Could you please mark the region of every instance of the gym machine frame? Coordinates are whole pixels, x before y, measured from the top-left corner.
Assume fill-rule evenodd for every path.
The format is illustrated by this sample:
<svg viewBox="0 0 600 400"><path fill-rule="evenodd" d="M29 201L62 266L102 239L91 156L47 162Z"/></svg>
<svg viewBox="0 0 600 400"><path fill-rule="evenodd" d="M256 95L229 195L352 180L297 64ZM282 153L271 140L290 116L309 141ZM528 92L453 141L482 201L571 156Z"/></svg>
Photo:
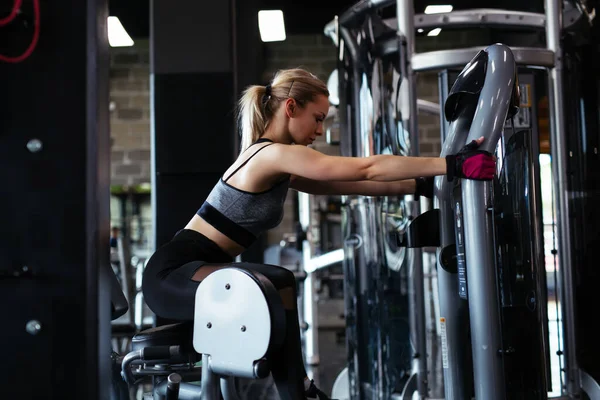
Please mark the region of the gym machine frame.
<svg viewBox="0 0 600 400"><path fill-rule="evenodd" d="M560 389L565 396L578 396L582 390L594 398L600 398L600 387L590 376L577 366L574 315L573 270L569 237L570 228L566 170L565 121L562 96L563 91L561 35L564 28L562 2L555 0L544 0L546 14L530 13L489 9L478 9L430 15L414 15L412 0L397 0L397 20L387 20L390 26L396 28L403 44L401 58L405 62L403 71L409 83L409 102L412 133L417 125L416 114L415 72L460 67L468 64L481 48L452 49L415 54L414 49L414 30L445 26L495 26L540 28L545 27L547 48L510 47L516 65L547 68L548 73L553 171L557 184L554 194L558 212L558 246L560 277L559 282L559 298L562 310L565 388ZM476 398L494 399L502 397L503 390L498 383L502 376L497 357L491 357L488 350L474 349L475 371L475 381L485 383L476 385ZM487 308L480 306L489 303L493 310L498 310L497 296L485 296L485 289L471 294L471 303L480 303L471 312L471 325L481 327L488 321L487 329L474 332L473 343L492 342L495 349L500 349L497 334L499 330L497 315L486 315ZM457 354L450 349L447 354L449 367L445 372L446 398L451 399L465 399L463 370ZM342 24L371 9L393 5L393 1L368 1L359 3L325 27L325 33L337 43L344 34ZM443 271L439 277L441 307L455 312L458 298L454 284L449 285ZM465 196L479 194L478 201L485 201L488 190L485 183L467 181L464 187ZM494 263L493 249L467 253L467 259L483 262L489 266ZM496 293L495 278L489 275L493 272L493 268L481 268L485 273L468 278L472 282L480 281L491 287L492 293ZM452 343L461 328L452 318L445 326L448 343ZM485 227L485 215L481 219L471 218L465 221L469 230ZM487 139L484 149L493 151L498 137L495 132L496 141ZM425 398L426 390L422 385L419 391L421 398ZM469 134L469 140L480 134ZM420 383L426 380L426 376L419 378ZM464 142L453 146L461 148ZM483 271L470 271L474 274Z"/></svg>
<svg viewBox="0 0 600 400"><path fill-rule="evenodd" d="M555 202L558 207L559 266L560 272L559 293L563 319L566 395L570 397L579 395L581 389L594 398L600 395L600 388L596 382L577 366L576 356L573 292L571 253L569 237L569 218L566 169L565 123L563 101L562 53L560 39L563 28L561 2L556 0L544 0L546 15L481 9L432 15L413 15L412 1L400 0L397 3L398 33L406 37L407 49L414 49L414 29L431 27L442 22L445 26L484 25L496 25L530 27L545 26L547 48L511 48L516 64L547 68L550 106L553 174L556 178ZM479 266L467 270L470 286L478 288L479 283L487 283L487 288L470 293L470 305L480 305L470 309L471 321L473 340L473 352L476 399L502 399L503 388L498 385L501 375L498 357L492 357L490 351L478 348L476 344L494 343L493 347L499 350L497 333L499 329L497 316L489 317L497 309L497 297L492 299L485 293L495 293L495 278L484 274L493 272L493 248L479 252L470 252L467 247L467 263ZM409 51L406 58L413 71L422 71L462 66L469 62L480 48L447 50L416 54ZM459 363L451 358L457 355L449 350L448 354L450 369L445 375L446 397L460 399L464 392L448 393L461 387ZM463 201L482 201L489 188L482 182L467 181L463 190ZM452 288L455 294L449 294L444 288L444 275L438 277L440 288L440 305L451 309L456 303L456 287ZM483 228L484 220L467 219L465 221L465 229ZM452 336L459 334L462 326L446 326L449 344ZM497 139L486 140L482 148L493 152ZM469 133L468 141L492 130ZM478 268L485 264L489 268ZM486 302L489 308L482 307Z"/></svg>
<svg viewBox="0 0 600 400"><path fill-rule="evenodd" d="M349 390L352 396L359 396L363 390L371 390L373 396L386 396L386 391L393 390L392 398L409 399L417 389L420 393L427 393L426 366L427 343L424 335L425 329L425 309L423 279L423 256L421 246L404 246L398 247L406 247L406 258L401 261L408 294L408 319L410 342L410 349L403 349L411 352L408 362L406 381L402 381L404 377L393 383L384 377L390 374L389 370L378 378L371 376L371 381L361 375L359 368L350 368L348 379L352 382ZM369 18L367 14L373 3L362 1L325 27L325 34L330 37L339 49L346 52L348 61L352 71L353 90L346 95L352 99L352 111L349 119L343 106L340 107L341 120L347 119L352 121L347 133L353 138L342 142L342 155L367 156L373 150L376 155L378 150L368 149L368 137L377 135L364 127L375 122L364 117L371 111L361 105L361 96L365 86L371 86L364 79L364 75L369 75L369 68L376 70L376 61L371 65L363 60L365 50L354 35L353 28L359 26ZM377 238L385 233L379 230L374 231L371 224L365 224L365 219L374 218L379 219L380 208L375 201L364 196L347 197L348 219L358 218L357 225L365 225L356 232L351 229L342 235L349 235L346 239L346 260L362 259L348 263L346 274L355 275L356 282L350 286L362 292L361 296L368 296L366 287L371 285L369 279L376 279L377 272L367 273L360 268L372 268L362 264L378 260L374 249L383 244ZM394 154L400 153L418 156L418 131L413 112L419 108L427 112L437 112L437 105L424 101L417 101L414 79L410 79L406 64L394 62L394 77L399 76L402 82L398 84L394 83L394 91L392 103L381 108L402 106L402 110L397 109L392 112L393 118L408 135L410 146L395 137L398 133L390 125L391 149ZM368 52L374 51L377 55L371 54L375 57L393 58L397 61L402 45L397 39L395 28L383 26L385 30L394 33L394 37L378 42ZM413 196L404 196L404 217L408 219L420 214L420 202ZM352 320L359 318L355 314L367 315L357 302L347 300L345 304L353 310L347 312ZM370 238L370 254L362 256L357 249L368 246L359 237ZM367 96L377 97L377 107L381 107L379 96L386 96L377 92L377 88L370 88L374 91ZM378 368L387 368L380 363L385 364L385 355L378 354ZM378 76L375 80L384 79L379 74L389 74L391 70L372 72ZM394 340L380 333L370 339L377 341L384 339L378 335L383 335L389 340ZM357 328L356 340L366 334ZM364 384L374 384L371 388L358 388ZM355 365L358 355L351 356ZM405 103L408 99L412 99L408 108ZM387 1L380 5L389 5L394 3ZM395 268L392 274L401 274ZM340 87L340 93L348 91ZM383 119L389 119L390 115L386 115Z"/></svg>

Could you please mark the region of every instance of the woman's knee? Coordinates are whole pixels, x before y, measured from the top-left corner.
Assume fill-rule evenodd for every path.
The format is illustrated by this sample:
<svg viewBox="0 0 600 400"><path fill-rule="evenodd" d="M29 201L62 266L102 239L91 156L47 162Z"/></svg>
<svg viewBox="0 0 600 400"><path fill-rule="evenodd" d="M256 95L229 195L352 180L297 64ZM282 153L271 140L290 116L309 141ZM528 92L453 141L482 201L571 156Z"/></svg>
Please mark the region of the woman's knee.
<svg viewBox="0 0 600 400"><path fill-rule="evenodd" d="M296 286L296 279L294 274L291 270L281 267L276 266L278 267L273 266L273 267L278 269L277 274L280 274L279 275L284 287L290 287L295 288Z"/></svg>
<svg viewBox="0 0 600 400"><path fill-rule="evenodd" d="M252 271L260 273L270 280L277 289L287 288L290 287L296 289L296 280L293 272L285 268L278 266L266 264L245 263L241 263L240 267L246 268Z"/></svg>

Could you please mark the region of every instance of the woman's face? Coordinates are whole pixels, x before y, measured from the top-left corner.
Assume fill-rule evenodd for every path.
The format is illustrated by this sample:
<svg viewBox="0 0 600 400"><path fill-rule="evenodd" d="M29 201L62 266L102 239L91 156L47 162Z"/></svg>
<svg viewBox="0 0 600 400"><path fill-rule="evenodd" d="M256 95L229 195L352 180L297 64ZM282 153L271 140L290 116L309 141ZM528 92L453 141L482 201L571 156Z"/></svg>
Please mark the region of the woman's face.
<svg viewBox="0 0 600 400"><path fill-rule="evenodd" d="M289 118L288 129L294 143L300 145L309 145L313 143L317 137L324 134L323 122L326 117L329 110L329 102L327 97L323 95L318 95L312 102L308 102L304 107L300 107L298 103L294 102L291 110L287 110Z"/></svg>

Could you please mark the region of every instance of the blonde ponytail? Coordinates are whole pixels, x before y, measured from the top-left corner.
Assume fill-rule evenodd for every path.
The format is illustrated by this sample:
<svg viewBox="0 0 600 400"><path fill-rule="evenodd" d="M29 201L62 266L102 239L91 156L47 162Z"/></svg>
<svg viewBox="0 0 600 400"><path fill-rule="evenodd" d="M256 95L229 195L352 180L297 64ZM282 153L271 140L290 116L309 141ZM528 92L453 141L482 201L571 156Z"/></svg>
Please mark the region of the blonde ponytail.
<svg viewBox="0 0 600 400"><path fill-rule="evenodd" d="M240 148L241 153L262 136L266 128L266 123L265 116L263 112L262 99L265 94L265 86L252 85L246 89L239 101L238 112L239 127L241 135Z"/></svg>

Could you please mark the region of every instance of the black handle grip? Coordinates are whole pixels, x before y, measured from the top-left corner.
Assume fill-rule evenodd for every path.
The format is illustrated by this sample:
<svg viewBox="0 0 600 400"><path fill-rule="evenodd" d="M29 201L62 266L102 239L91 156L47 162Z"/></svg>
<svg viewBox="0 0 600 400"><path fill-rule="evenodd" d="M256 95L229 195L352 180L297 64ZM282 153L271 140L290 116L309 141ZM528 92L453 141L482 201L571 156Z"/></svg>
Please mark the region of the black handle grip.
<svg viewBox="0 0 600 400"><path fill-rule="evenodd" d="M153 346L149 347L142 348L142 360L145 361L166 360L170 359L172 355L171 351L170 346Z"/></svg>

